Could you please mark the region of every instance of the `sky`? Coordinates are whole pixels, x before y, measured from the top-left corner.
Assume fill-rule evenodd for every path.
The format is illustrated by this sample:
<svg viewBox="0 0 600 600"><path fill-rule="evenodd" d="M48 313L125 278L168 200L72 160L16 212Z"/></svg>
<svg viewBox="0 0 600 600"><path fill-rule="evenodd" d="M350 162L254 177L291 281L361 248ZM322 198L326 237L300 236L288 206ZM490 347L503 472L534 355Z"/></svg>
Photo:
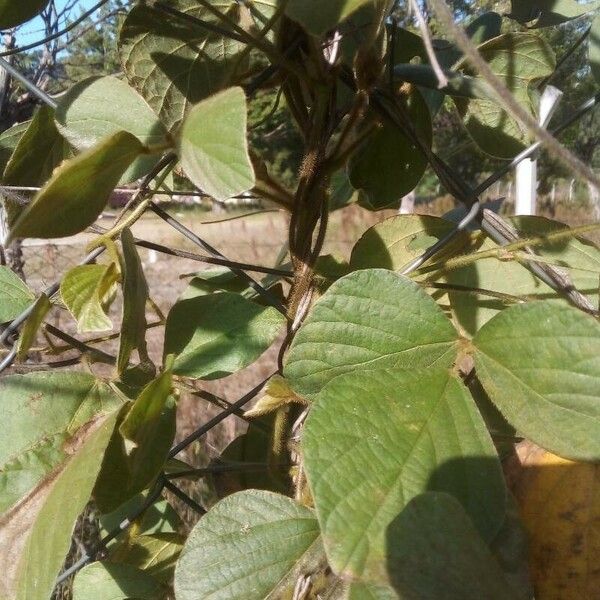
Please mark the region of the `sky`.
<svg viewBox="0 0 600 600"><path fill-rule="evenodd" d="M42 36L41 30L43 26L41 19L38 17L20 27L17 42L23 44L30 43L36 40L36 36L41 38ZM78 5L71 13L71 16L76 16L80 14L79 6L83 9L89 8L98 2L100 0L79 0ZM69 0L57 0L56 4L59 11L66 5Z"/></svg>

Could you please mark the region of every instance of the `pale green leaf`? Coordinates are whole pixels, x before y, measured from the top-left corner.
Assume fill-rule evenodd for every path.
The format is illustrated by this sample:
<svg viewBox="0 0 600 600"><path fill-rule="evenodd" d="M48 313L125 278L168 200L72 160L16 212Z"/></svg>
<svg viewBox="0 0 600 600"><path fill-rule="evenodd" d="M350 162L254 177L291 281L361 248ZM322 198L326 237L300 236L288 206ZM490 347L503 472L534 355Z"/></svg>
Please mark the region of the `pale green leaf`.
<svg viewBox="0 0 600 600"><path fill-rule="evenodd" d="M50 597L60 570L71 545L71 537L78 517L88 502L117 419L118 412L114 412L98 426L68 462L56 479L50 492L35 521L26 543L19 567L19 574L16 600L46 600Z"/></svg>
<svg viewBox="0 0 600 600"><path fill-rule="evenodd" d="M104 561L102 562L95 562L87 566L78 573L73 582L73 600L123 600L163 600L168 592L151 575L133 566L125 564L117 564Z"/></svg>
<svg viewBox="0 0 600 600"><path fill-rule="evenodd" d="M597 84L600 80L600 16L598 16L593 20L589 38L589 57L592 73Z"/></svg>
<svg viewBox="0 0 600 600"><path fill-rule="evenodd" d="M143 150L141 143L129 133L121 132L108 138L82 154L65 162L54 172L53 176L21 213L10 232L11 239L22 237L54 238L73 235L81 231L93 223L102 211L109 197L127 168Z"/></svg>
<svg viewBox="0 0 600 600"><path fill-rule="evenodd" d="M123 402L110 387L88 374L71 372L40 372L27 375L10 375L0 380L0 403L3 416L3 429L6 434L0 437L0 514L8 509L32 490L47 476L67 459L72 450L73 441L81 428L89 422L118 408Z"/></svg>
<svg viewBox="0 0 600 600"><path fill-rule="evenodd" d="M0 0L0 29L5 30L12 28L31 19L40 13L46 6L50 0Z"/></svg>
<svg viewBox="0 0 600 600"><path fill-rule="evenodd" d="M82 265L73 268L66 274L61 283L60 290L62 300L77 322L79 333L100 332L112 329L112 323L104 308L105 300L109 297L118 277L118 272L113 262L107 265L102 264Z"/></svg>
<svg viewBox="0 0 600 600"><path fill-rule="evenodd" d="M139 92L158 115L169 131L176 131L192 105L225 88L231 78L231 73L239 59L238 55L245 46L239 42L223 36L209 32L202 26L176 19L160 10L145 4L137 4L129 12L120 31L119 46L121 60L129 82ZM169 6L192 17L223 26L220 20L194 0L170 0ZM236 20L240 8L235 0L208 0L212 6Z"/></svg>
<svg viewBox="0 0 600 600"><path fill-rule="evenodd" d="M56 111L56 119L59 130L77 150L85 150L95 145L103 139L120 131L125 131L133 135L151 152L136 159L122 177L122 181L134 181L149 172L157 161L157 157L151 155L165 150L170 144L169 136L165 128L143 98L123 80L113 76L106 77L92 77L77 83L62 96Z"/></svg>
<svg viewBox="0 0 600 600"><path fill-rule="evenodd" d="M8 267L4 266L0 266L0 323L9 322L19 315L35 301L35 297L33 293L23 281Z"/></svg>
<svg viewBox="0 0 600 600"><path fill-rule="evenodd" d="M167 318L164 355L175 354L174 374L206 379L217 379L235 372L249 365L261 355L275 340L285 323L285 318L274 308L260 306L236 294L224 292L177 302L170 312Z"/></svg>
<svg viewBox="0 0 600 600"><path fill-rule="evenodd" d="M53 171L71 152L68 144L58 131L54 123L54 111L48 107L43 106L38 109L24 134L20 138L6 167L2 180L5 185L35 187L43 185L50 177Z"/></svg>
<svg viewBox="0 0 600 600"><path fill-rule="evenodd" d="M146 304L149 299L149 291L142 264L135 245L135 241L130 229L124 229L121 235L121 241L123 253L122 272L123 308L117 365L118 372L123 373L127 367L133 351L137 349L141 362L147 371L154 373L154 368L147 353L146 334L147 325L146 316Z"/></svg>
<svg viewBox="0 0 600 600"><path fill-rule="evenodd" d="M175 592L178 600L197 600L201 598L215 600L260 600L282 598L293 589L301 568L321 559L322 551L319 536L319 527L312 511L283 496L264 491L253 490L232 495L221 501L204 516L190 534L176 569L175 580Z"/></svg>
<svg viewBox="0 0 600 600"><path fill-rule="evenodd" d="M194 106L183 124L180 141L180 155L182 167L188 177L201 189L218 200L225 200L249 190L254 186L254 171L250 160L246 135L247 123L246 100L243 88L235 87L216 94Z"/></svg>
<svg viewBox="0 0 600 600"><path fill-rule="evenodd" d="M508 421L523 435L548 451L573 460L594 461L600 460L600 322L572 307L566 307L547 302L535 302L512 307L497 315L479 331L474 340L476 369L479 378L487 393Z"/></svg>
<svg viewBox="0 0 600 600"><path fill-rule="evenodd" d="M326 383L338 375L351 371L389 368L406 369L429 366L450 367L455 360L457 349L457 334L451 323L432 299L414 282L393 272L381 269L369 269L352 273L336 281L317 302L295 337L288 354L284 374L295 391L302 396L310 398L320 391Z"/></svg>
<svg viewBox="0 0 600 600"><path fill-rule="evenodd" d="M408 371L383 370L348 373L333 380L317 396L307 420L302 440L304 464L314 501L329 562L337 575L347 578L368 576L383 581L386 573L387 529L398 514L413 497L428 490L443 491L454 495L461 503L482 535L489 540L497 533L505 517L506 494L500 463L491 439L472 399L462 384L445 369L427 368Z"/></svg>
<svg viewBox="0 0 600 600"><path fill-rule="evenodd" d="M479 51L495 75L499 77L515 98L532 116L536 115L537 107L533 106L528 89L530 84L551 74L555 67L555 58L552 49L542 37L528 33L508 33L490 40L479 46ZM479 148L488 154L498 158L511 159L532 141L529 132L505 112L498 101L478 99L466 101L457 99L456 103L465 120L467 130ZM465 59L459 66L471 74Z"/></svg>

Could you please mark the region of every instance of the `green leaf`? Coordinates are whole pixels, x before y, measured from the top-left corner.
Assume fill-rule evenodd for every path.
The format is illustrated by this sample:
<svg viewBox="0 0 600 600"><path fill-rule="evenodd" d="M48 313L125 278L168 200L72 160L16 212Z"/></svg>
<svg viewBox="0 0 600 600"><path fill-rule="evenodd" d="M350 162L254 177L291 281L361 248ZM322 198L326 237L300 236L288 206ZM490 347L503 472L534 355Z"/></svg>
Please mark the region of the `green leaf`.
<svg viewBox="0 0 600 600"><path fill-rule="evenodd" d="M202 26L176 19L160 10L144 4L138 4L131 9L122 26L119 39L121 61L130 84L141 94L171 132L176 131L192 105L225 88L229 83L240 53L245 46L239 42L217 34L210 33ZM220 20L194 0L170 0L169 6L192 17L211 23L224 26ZM238 16L239 6L235 0L209 0L211 5L235 20Z"/></svg>
<svg viewBox="0 0 600 600"><path fill-rule="evenodd" d="M216 94L194 106L183 124L180 141L180 154L182 167L188 177L203 191L218 200L225 200L249 190L254 186L255 179L252 164L249 157L246 133L247 125L246 98L242 88L235 87Z"/></svg>
<svg viewBox="0 0 600 600"><path fill-rule="evenodd" d="M40 372L27 375L11 375L0 379L0 403L5 434L0 439L0 514L10 508L39 484L65 461L73 451L75 441L82 427L121 406L122 401L110 387L88 374L71 372Z"/></svg>
<svg viewBox="0 0 600 600"><path fill-rule="evenodd" d="M129 133L121 132L108 138L79 156L64 162L54 173L52 177L19 216L10 233L10 238L29 237L53 238L74 235L93 223L102 211L109 197L127 168L143 152L143 147L139 141Z"/></svg>
<svg viewBox="0 0 600 600"><path fill-rule="evenodd" d="M320 391L324 385L338 375L351 371L389 368L408 369L430 366L449 367L455 361L457 349L457 335L451 323L436 304L417 284L398 274L382 269L370 269L352 273L336 281L317 302L297 334L289 350L284 375L299 395L310 398Z"/></svg>
<svg viewBox="0 0 600 600"><path fill-rule="evenodd" d="M232 495L221 501L204 516L190 534L176 569L175 580L175 592L178 600L196 600L203 598L222 600L237 598L248 600L260 600L286 597L293 589L301 568L321 559L322 551L319 536L319 527L312 511L296 503L289 498L268 492L253 490Z"/></svg>
<svg viewBox="0 0 600 600"><path fill-rule="evenodd" d="M351 584L348 591L347 600L397 600L398 596L391 587L387 586L357 582Z"/></svg>
<svg viewBox="0 0 600 600"><path fill-rule="evenodd" d="M555 67L554 53L546 41L539 36L527 33L507 33L484 43L477 48L491 69L502 81L521 105L535 117L537 111L528 92L530 84L551 74ZM529 132L503 110L498 100L463 100L456 98L456 104L464 119L465 125L470 135L481 150L492 156L510 160L532 141ZM468 75L470 71L465 58L456 68L464 68Z"/></svg>
<svg viewBox="0 0 600 600"><path fill-rule="evenodd" d="M538 28L556 25L581 16L600 7L600 2L596 1L584 3L573 0L511 0L511 12L508 16L532 28Z"/></svg>
<svg viewBox="0 0 600 600"><path fill-rule="evenodd" d="M487 393L508 421L523 435L548 451L573 460L594 461L600 460L600 322L572 307L565 307L546 302L535 302L512 307L497 315L479 331L474 340L477 374Z"/></svg>
<svg viewBox="0 0 600 600"><path fill-rule="evenodd" d="M104 512L114 511L122 504L146 489L156 478L163 468L174 439L176 427L176 401L172 394L172 374L170 370L166 370L144 388L115 432L111 441L94 494L99 507Z"/></svg>
<svg viewBox="0 0 600 600"><path fill-rule="evenodd" d="M0 323L11 321L19 315L35 301L35 296L25 283L8 267L4 266L0 266Z"/></svg>
<svg viewBox="0 0 600 600"><path fill-rule="evenodd" d="M304 463L315 505L329 562L335 573L344 578L360 578L367 574L377 582L385 578L387 545L386 532L392 521L413 497L428 490L444 491L453 495L459 500L484 538L492 539L505 519L506 493L500 464L494 446L474 403L464 386L445 369L428 368L408 371L383 370L348 373L333 380L318 394L307 420L302 441Z"/></svg>
<svg viewBox="0 0 600 600"><path fill-rule="evenodd" d="M380 210L396 204L417 185L424 173L428 163L426 157L398 127L390 121L383 121L381 128L374 132L352 157L348 166L350 182L355 189L359 189L363 194L358 203L371 210ZM415 128L426 143L431 145L432 133L431 119L428 108L419 92L415 90L410 96L407 105L407 111Z"/></svg>
<svg viewBox="0 0 600 600"><path fill-rule="evenodd" d="M373 2L373 0L329 0L326 4L318 0L289 0L286 6L286 12L287 16L301 24L306 31L316 36L321 36L331 29L333 29L342 21L362 6Z"/></svg>
<svg viewBox="0 0 600 600"><path fill-rule="evenodd" d="M124 81L116 77L92 77L79 82L63 95L56 110L56 119L59 130L77 150L85 150L93 146L105 138L121 131L125 131L133 135L153 154L164 151L170 144L169 136L166 129L143 98ZM128 182L136 180L148 173L157 161L156 156L145 155L136 159L122 177L122 181Z"/></svg>
<svg viewBox="0 0 600 600"><path fill-rule="evenodd" d="M70 270L62 280L60 288L61 297L64 303L77 322L78 333L102 332L112 329L112 323L105 311L106 300L110 297L119 276L115 263L105 264L80 265Z"/></svg>
<svg viewBox="0 0 600 600"><path fill-rule="evenodd" d="M350 262L350 266L353 270L373 268L383 268L395 271L402 271L408 264L421 255L425 250L456 229L455 224L440 218L432 216L411 214L394 216L387 219L368 229L357 242L352 251ZM446 257L456 255L464 248L468 246L469 238L466 233L460 232L440 253L436 254L435 262L442 260Z"/></svg>
<svg viewBox="0 0 600 600"><path fill-rule="evenodd" d="M121 241L123 253L122 269L123 310L117 362L117 369L120 374L124 372L129 363L133 350L137 349L143 368L154 375L155 369L148 356L146 340L147 323L146 318L146 304L149 299L149 291L142 264L131 231L127 227L121 234Z"/></svg>
<svg viewBox="0 0 600 600"><path fill-rule="evenodd" d="M22 0L18 2L14 0L0 0L0 29L4 30L12 28L31 19L40 13L46 6L50 0Z"/></svg>
<svg viewBox="0 0 600 600"><path fill-rule="evenodd" d="M18 352L16 357L20 360L24 360L29 350L35 341L38 330L52 306L51 302L46 294L42 293L36 301L32 311L25 322L22 328L18 339L17 346Z"/></svg>
<svg viewBox="0 0 600 600"><path fill-rule="evenodd" d="M517 261L492 257L479 260L465 267L451 270L444 275L444 279L447 283L465 288L478 288L515 296L523 296L533 299L553 299L566 307L569 303L548 286L535 277L528 269ZM583 238L572 237L553 242L549 241L535 247L536 253L569 275L576 288L588 298L593 305L597 306L599 301L600 251L592 242ZM485 323L508 305L505 301L482 294L450 291L449 296L454 319L466 335L471 336ZM568 229L566 225L541 217L522 216L512 218L511 221L523 239L546 235ZM482 251L498 248L498 244L487 238L478 250Z"/></svg>
<svg viewBox="0 0 600 600"><path fill-rule="evenodd" d="M51 595L58 574L63 564L71 543L71 538L76 521L88 502L119 412L114 412L85 440L82 446L66 464L65 468L58 476L46 500L37 517L27 540L19 567L19 575L16 600L47 600Z"/></svg>
<svg viewBox="0 0 600 600"><path fill-rule="evenodd" d="M31 120L29 120L24 122L14 125L0 134L0 172L4 172L5 168L21 138L30 125Z"/></svg>
<svg viewBox="0 0 600 600"><path fill-rule="evenodd" d="M141 534L151 535L158 533L174 533L180 529L182 525L177 513L169 503L165 500L161 500L156 502L144 512L143 516L136 522L137 531ZM103 533L108 533L118 527L127 516L140 509L146 499L146 495L142 493L135 496L120 506L114 511L100 516L99 518Z"/></svg>
<svg viewBox="0 0 600 600"><path fill-rule="evenodd" d="M167 584L171 582L176 564L184 544L185 538L179 533L158 533L151 535L139 535L129 539L115 549L110 555L109 560L114 563L124 563L143 570L146 574L163 583Z"/></svg>
<svg viewBox="0 0 600 600"><path fill-rule="evenodd" d="M439 600L507 600L519 597L505 579L500 568L459 503L450 495L439 492L428 492L414 498L394 520L386 532L388 547L387 556L390 585L400 599Z"/></svg>
<svg viewBox="0 0 600 600"><path fill-rule="evenodd" d="M167 318L164 355L175 354L174 374L206 379L217 379L235 372L254 362L275 340L285 323L285 318L274 308L260 306L236 294L224 292L207 296L201 296L177 302L171 310Z"/></svg>
<svg viewBox="0 0 600 600"><path fill-rule="evenodd" d="M128 600L132 598L139 600L164 600L167 591L149 574L135 567L125 564L116 564L103 561L93 563L87 566L78 573L73 582L73 600L88 600L92 598L96 600Z"/></svg>
<svg viewBox="0 0 600 600"><path fill-rule="evenodd" d="M36 112L25 133L21 136L9 161L4 172L3 181L4 185L35 187L43 185L49 178L54 170L62 161L70 155L70 147L58 131L54 123L54 111L48 107L42 106Z"/></svg>

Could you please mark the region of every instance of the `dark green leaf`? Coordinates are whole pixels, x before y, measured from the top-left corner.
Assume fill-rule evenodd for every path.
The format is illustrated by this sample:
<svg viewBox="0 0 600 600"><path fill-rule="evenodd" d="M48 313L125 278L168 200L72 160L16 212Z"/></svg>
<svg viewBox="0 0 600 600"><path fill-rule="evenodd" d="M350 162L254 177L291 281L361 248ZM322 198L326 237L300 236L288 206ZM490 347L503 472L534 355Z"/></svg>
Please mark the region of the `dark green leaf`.
<svg viewBox="0 0 600 600"><path fill-rule="evenodd" d="M122 175L136 157L142 153L143 147L138 140L129 133L120 132L105 140L84 153L63 163L54 173L52 177L19 216L10 233L11 239L22 237L32 237L53 238L74 235L93 223L102 211L110 195L118 183Z"/></svg>
<svg viewBox="0 0 600 600"><path fill-rule="evenodd" d="M414 498L390 525L386 533L388 547L387 556L390 585L400 599L421 600L511 600L518 597L505 579L499 566L473 526L460 504L450 495L439 492L429 492Z"/></svg>
<svg viewBox="0 0 600 600"><path fill-rule="evenodd" d="M551 74L555 67L555 58L552 49L542 37L528 33L508 33L486 42L479 46L479 51L495 75L499 77L520 104L534 116L537 112L537 107L533 105L529 92L530 84ZM505 112L498 101L485 99L469 100L456 99L457 106L464 117L467 130L479 148L491 156L506 159L512 158L531 142L530 133ZM470 72L465 58L457 67Z"/></svg>
<svg viewBox="0 0 600 600"><path fill-rule="evenodd" d="M149 574L128 564L117 564L104 561L102 562L95 562L87 566L78 573L73 582L73 600L128 600L132 599L139 600L164 600L167 591Z"/></svg>
<svg viewBox="0 0 600 600"><path fill-rule="evenodd" d="M596 10L600 6L600 2L596 1L590 2L579 2L575 0L512 0L511 5L511 12L508 16L532 28L538 28L556 25L578 17L588 12Z"/></svg>
<svg viewBox="0 0 600 600"><path fill-rule="evenodd" d="M0 172L4 172L5 168L21 138L30 125L31 121L29 120L12 126L0 134Z"/></svg>
<svg viewBox="0 0 600 600"><path fill-rule="evenodd" d="M14 0L0 0L0 29L4 30L12 28L31 19L40 13L46 6L50 0L20 0L17 2Z"/></svg>
<svg viewBox="0 0 600 600"><path fill-rule="evenodd" d="M175 131L192 105L226 87L239 60L238 55L245 46L239 42L211 32L200 25L177 19L156 8L143 4L138 4L129 12L120 32L119 45L121 60L128 79L158 115L169 131ZM169 6L192 17L222 26L222 22L194 0L170 0ZM213 6L233 19L237 19L239 6L235 0L208 0Z"/></svg>
<svg viewBox="0 0 600 600"><path fill-rule="evenodd" d="M318 0L289 0L286 6L286 14L291 18L299 23L310 33L316 36L321 36L329 30L333 29L342 21L362 6L370 3L374 0L333 0L323 3Z"/></svg>
<svg viewBox="0 0 600 600"><path fill-rule="evenodd" d="M275 340L285 322L284 317L275 309L260 306L236 294L224 292L207 296L201 296L176 303L167 317L164 355L175 354L174 374L207 379L215 379L223 377L246 367L259 357Z"/></svg>
<svg viewBox="0 0 600 600"><path fill-rule="evenodd" d="M384 120L381 127L374 132L352 157L349 164L349 178L353 187L362 191L363 195L358 202L371 210L380 210L399 203L402 197L414 189L423 175L428 164L425 156L401 130L390 121ZM414 126L426 144L430 144L432 136L431 119L428 108L419 92L414 90L409 99L407 110Z"/></svg>

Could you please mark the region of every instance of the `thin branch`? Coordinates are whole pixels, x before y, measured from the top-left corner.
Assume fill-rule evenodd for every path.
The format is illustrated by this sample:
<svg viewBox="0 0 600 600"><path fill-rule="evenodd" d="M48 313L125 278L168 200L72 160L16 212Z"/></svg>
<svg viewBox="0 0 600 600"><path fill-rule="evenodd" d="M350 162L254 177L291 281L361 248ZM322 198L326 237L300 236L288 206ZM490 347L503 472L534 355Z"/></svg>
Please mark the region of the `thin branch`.
<svg viewBox="0 0 600 600"><path fill-rule="evenodd" d="M204 515L207 511L199 504L191 498L169 480L165 479L164 485L166 489L191 508L200 515Z"/></svg>

